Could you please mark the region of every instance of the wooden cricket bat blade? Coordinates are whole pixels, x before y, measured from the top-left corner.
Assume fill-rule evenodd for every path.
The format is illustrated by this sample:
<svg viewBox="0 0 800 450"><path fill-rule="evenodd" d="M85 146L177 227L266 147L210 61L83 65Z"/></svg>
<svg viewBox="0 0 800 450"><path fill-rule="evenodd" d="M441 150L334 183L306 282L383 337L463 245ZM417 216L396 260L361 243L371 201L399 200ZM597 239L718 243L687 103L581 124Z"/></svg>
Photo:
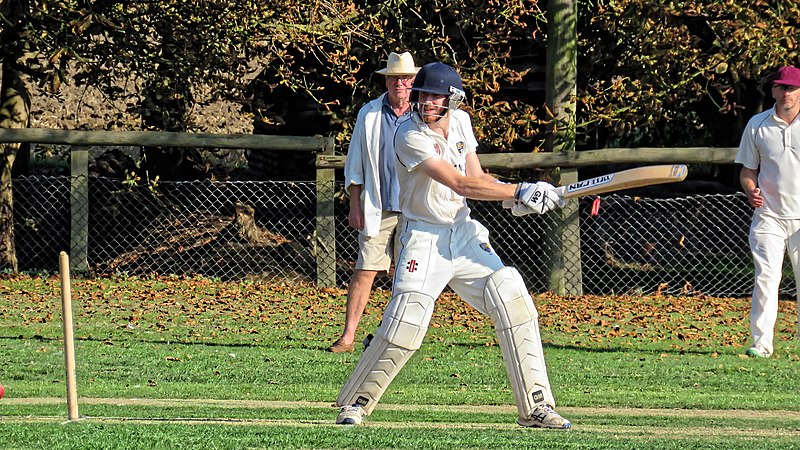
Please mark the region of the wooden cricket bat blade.
<svg viewBox="0 0 800 450"><path fill-rule="evenodd" d="M595 195L627 189L681 181L686 178L688 171L687 166L682 164L674 165L657 165L635 168L608 174L563 186L558 188L564 199L588 195Z"/></svg>

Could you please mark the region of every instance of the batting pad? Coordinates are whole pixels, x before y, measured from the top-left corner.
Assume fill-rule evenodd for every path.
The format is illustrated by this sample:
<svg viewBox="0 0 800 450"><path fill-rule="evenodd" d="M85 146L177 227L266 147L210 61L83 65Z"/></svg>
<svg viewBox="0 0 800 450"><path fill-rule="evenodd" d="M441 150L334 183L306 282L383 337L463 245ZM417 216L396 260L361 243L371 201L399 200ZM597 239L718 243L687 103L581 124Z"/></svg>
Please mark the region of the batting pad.
<svg viewBox="0 0 800 450"><path fill-rule="evenodd" d="M405 293L394 297L385 310L381 325L357 364L352 374L343 387L337 399L337 404L341 406L360 405L367 415L371 413L395 376L420 346L428 327L434 308L434 299L429 296L418 293Z"/></svg>
<svg viewBox="0 0 800 450"><path fill-rule="evenodd" d="M490 276L484 291L484 299L488 313L495 326L498 340L521 418L528 418L537 404L544 403L555 406L545 364L538 323L538 313L518 271L510 267L506 267L495 272Z"/></svg>

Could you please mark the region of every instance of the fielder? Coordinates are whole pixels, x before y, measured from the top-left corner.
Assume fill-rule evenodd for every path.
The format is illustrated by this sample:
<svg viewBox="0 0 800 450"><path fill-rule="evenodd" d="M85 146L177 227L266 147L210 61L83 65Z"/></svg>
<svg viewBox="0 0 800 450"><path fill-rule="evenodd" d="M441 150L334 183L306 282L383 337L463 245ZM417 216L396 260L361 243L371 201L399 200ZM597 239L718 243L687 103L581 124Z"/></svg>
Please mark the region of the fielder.
<svg viewBox="0 0 800 450"><path fill-rule="evenodd" d="M748 122L742 137L735 161L743 165L740 175L740 182L754 213L749 233L749 242L754 262L755 279L750 316L752 345L745 353L751 357L770 357L773 352L774 328L778 313L778 298L784 255L788 251L796 280L800 281L800 179L797 175L800 168L800 69L789 65L779 69L771 78L771 91L775 104L773 108L753 116ZM796 294L800 300L800 289Z"/></svg>
<svg viewBox="0 0 800 450"><path fill-rule="evenodd" d="M518 423L525 427L570 428L571 424L554 410L555 403L547 375L539 331L537 310L517 270L504 265L490 246L487 228L471 218L466 199L489 200L513 200L512 214L545 213L564 204L552 185L545 183L504 184L483 172L476 152L477 144L468 114L458 108L465 98L461 78L453 67L439 62L424 65L415 77L411 97L413 111L410 117L399 125L395 138L402 218L398 257L391 298L374 337L339 394L337 403L341 408L336 423L352 425L359 424L373 411L389 384L422 343L438 297L447 286L490 319L494 325L519 413Z"/></svg>

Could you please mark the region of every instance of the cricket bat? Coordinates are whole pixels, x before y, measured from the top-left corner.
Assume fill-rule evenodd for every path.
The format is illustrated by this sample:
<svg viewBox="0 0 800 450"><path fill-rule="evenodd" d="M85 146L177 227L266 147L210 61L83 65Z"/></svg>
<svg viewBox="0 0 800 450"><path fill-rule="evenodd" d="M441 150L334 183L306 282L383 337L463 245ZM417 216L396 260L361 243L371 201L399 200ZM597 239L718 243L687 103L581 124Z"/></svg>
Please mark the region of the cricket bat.
<svg viewBox="0 0 800 450"><path fill-rule="evenodd" d="M612 173L581 181L557 188L558 193L565 199L588 195L595 195L627 189L682 181L686 178L688 170L687 166L682 164L674 165L657 165L635 168Z"/></svg>

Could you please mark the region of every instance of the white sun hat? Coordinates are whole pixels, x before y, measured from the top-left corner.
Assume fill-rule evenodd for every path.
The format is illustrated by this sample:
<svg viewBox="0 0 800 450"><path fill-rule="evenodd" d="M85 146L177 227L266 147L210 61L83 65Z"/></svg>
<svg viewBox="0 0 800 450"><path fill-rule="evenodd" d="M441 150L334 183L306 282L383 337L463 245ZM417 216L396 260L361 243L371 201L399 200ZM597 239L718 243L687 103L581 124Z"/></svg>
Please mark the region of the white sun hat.
<svg viewBox="0 0 800 450"><path fill-rule="evenodd" d="M408 51L401 54L391 52L388 57L386 68L376 71L376 73L388 76L414 75L419 71L420 67L416 67L412 56Z"/></svg>

